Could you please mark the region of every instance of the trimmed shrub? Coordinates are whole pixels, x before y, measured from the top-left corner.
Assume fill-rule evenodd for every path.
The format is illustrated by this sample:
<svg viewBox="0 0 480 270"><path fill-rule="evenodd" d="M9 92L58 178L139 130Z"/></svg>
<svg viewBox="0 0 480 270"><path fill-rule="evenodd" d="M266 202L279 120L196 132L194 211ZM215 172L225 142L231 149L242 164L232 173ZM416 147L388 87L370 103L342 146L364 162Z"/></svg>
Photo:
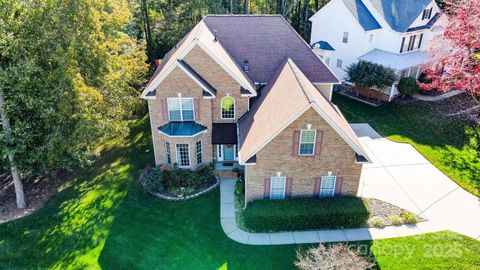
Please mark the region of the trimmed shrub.
<svg viewBox="0 0 480 270"><path fill-rule="evenodd" d="M347 67L346 72L346 81L353 83L357 87L363 87L370 88L375 87L381 89L390 86L394 83L395 79L395 74L393 70L379 65L362 61L357 62L359 63L354 63Z"/></svg>
<svg viewBox="0 0 480 270"><path fill-rule="evenodd" d="M400 216L405 224L415 223L418 222L418 219L416 215L410 212L406 211L400 214Z"/></svg>
<svg viewBox="0 0 480 270"><path fill-rule="evenodd" d="M389 216L389 218L391 222L392 225L398 225L403 224L403 221L401 217L397 215L393 215Z"/></svg>
<svg viewBox="0 0 480 270"><path fill-rule="evenodd" d="M326 270L339 269L360 270L371 269L376 265L370 261L365 257L361 256L358 251L344 244L337 244L326 247L328 246L321 244L317 247L312 247L305 252L297 251L297 261L295 261L295 266L301 270Z"/></svg>
<svg viewBox="0 0 480 270"><path fill-rule="evenodd" d="M345 228L353 228L365 226L369 217L369 211L361 199L356 197L347 197L313 198L295 198L280 200L264 200L254 201L248 204L244 214L244 224L249 230L259 232L288 231Z"/></svg>
<svg viewBox="0 0 480 270"><path fill-rule="evenodd" d="M415 78L409 77L403 77L405 78L401 78L399 82L397 87L398 87L399 92L403 94L404 95L411 95L419 91L419 86Z"/></svg>
<svg viewBox="0 0 480 270"><path fill-rule="evenodd" d="M371 219L372 226L373 225L375 227L383 227L385 226L385 222L384 219L378 216L376 216Z"/></svg>
<svg viewBox="0 0 480 270"><path fill-rule="evenodd" d="M164 184L165 176L164 171L163 171L158 167L147 167L144 172L140 180L142 183L145 190L149 192L160 192L164 190Z"/></svg>

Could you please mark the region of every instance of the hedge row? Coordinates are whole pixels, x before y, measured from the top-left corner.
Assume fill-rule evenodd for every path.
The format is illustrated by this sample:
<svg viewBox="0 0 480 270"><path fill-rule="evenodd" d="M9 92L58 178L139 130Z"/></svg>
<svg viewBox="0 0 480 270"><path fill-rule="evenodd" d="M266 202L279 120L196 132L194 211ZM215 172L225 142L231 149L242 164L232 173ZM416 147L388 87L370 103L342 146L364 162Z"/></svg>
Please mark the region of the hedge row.
<svg viewBox="0 0 480 270"><path fill-rule="evenodd" d="M346 228L356 228L366 226L370 213L368 209L360 198L344 196L345 197L317 198L295 198L280 200L262 200L250 202L244 212L244 223L248 230L256 232L300 231L305 230L335 229Z"/></svg>

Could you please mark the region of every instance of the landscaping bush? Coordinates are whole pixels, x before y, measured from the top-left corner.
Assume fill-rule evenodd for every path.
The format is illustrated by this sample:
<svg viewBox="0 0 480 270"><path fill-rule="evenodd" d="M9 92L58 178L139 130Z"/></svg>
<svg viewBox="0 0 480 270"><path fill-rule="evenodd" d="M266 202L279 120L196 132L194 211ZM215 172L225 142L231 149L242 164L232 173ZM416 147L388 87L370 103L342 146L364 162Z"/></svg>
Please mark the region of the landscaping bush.
<svg viewBox="0 0 480 270"><path fill-rule="evenodd" d="M243 207L245 202L244 198L245 194L245 187L244 182L242 179L238 179L236 182L235 189L235 194L236 206L239 207Z"/></svg>
<svg viewBox="0 0 480 270"><path fill-rule="evenodd" d="M395 79L395 74L393 70L379 65L362 61L360 61L347 67L346 71L347 75L346 77L346 81L352 83L357 87L361 87L370 88L375 87L381 89L390 86L394 83Z"/></svg>
<svg viewBox="0 0 480 270"><path fill-rule="evenodd" d="M401 217L397 215L391 215L393 216L389 216L390 222L391 220L392 225L398 225L403 224L403 221Z"/></svg>
<svg viewBox="0 0 480 270"><path fill-rule="evenodd" d="M295 266L301 270L331 270L336 269L362 270L374 268L375 264L371 262L365 257L361 256L357 251L344 244L339 244L328 246L321 244L317 247L312 247L305 252L297 251L297 261L295 261Z"/></svg>
<svg viewBox="0 0 480 270"><path fill-rule="evenodd" d="M378 216L376 216L372 218L371 222L374 227L384 227L385 225L385 221L383 220L384 219Z"/></svg>
<svg viewBox="0 0 480 270"><path fill-rule="evenodd" d="M411 95L419 91L419 86L415 78L409 77L403 77L405 78L401 78L399 82L397 87L400 93L401 93L404 95Z"/></svg>
<svg viewBox="0 0 480 270"><path fill-rule="evenodd" d="M149 192L160 192L164 190L164 182L165 176L164 171L163 171L158 167L146 167L145 170L141 179L144 189Z"/></svg>
<svg viewBox="0 0 480 270"><path fill-rule="evenodd" d="M410 212L404 211L406 212L402 212L400 215L402 219L404 224L407 224L414 223L418 222L418 219L416 215Z"/></svg>
<svg viewBox="0 0 480 270"><path fill-rule="evenodd" d="M140 180L142 182L142 186L149 192L161 192L165 190L172 194L179 196L183 196L192 194L203 187L205 187L216 182L216 178L212 166L207 166L197 171L179 168L178 166L174 166L171 171L163 170L159 167L151 168L153 167L147 167Z"/></svg>
<svg viewBox="0 0 480 270"><path fill-rule="evenodd" d="M366 207L361 199L356 197L332 197L330 198L296 198L280 200L264 200L254 201L248 204L244 212L244 224L248 230L259 232L288 231L346 228L353 228L365 226L369 217L369 211Z"/></svg>

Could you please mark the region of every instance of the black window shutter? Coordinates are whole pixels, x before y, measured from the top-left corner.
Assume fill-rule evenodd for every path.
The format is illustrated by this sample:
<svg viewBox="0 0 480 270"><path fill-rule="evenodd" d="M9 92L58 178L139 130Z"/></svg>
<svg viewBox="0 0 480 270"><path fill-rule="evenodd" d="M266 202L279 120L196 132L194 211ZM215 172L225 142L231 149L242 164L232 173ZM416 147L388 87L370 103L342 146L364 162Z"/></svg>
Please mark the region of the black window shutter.
<svg viewBox="0 0 480 270"><path fill-rule="evenodd" d="M402 40L401 44L400 53L404 52L403 51L403 47L405 42L405 37L403 37Z"/></svg>
<svg viewBox="0 0 480 270"><path fill-rule="evenodd" d="M422 19L423 21L426 17L427 9L424 9L422 16Z"/></svg>
<svg viewBox="0 0 480 270"><path fill-rule="evenodd" d="M420 49L423 37L423 32L421 35L420 33L419 41L417 49Z"/></svg>
<svg viewBox="0 0 480 270"><path fill-rule="evenodd" d="M431 17L432 12L433 8L434 7L431 7L428 14L428 19L432 18Z"/></svg>
<svg viewBox="0 0 480 270"><path fill-rule="evenodd" d="M413 50L414 49L414 45L416 37L416 35L415 35L411 37L411 42L409 47L409 51Z"/></svg>

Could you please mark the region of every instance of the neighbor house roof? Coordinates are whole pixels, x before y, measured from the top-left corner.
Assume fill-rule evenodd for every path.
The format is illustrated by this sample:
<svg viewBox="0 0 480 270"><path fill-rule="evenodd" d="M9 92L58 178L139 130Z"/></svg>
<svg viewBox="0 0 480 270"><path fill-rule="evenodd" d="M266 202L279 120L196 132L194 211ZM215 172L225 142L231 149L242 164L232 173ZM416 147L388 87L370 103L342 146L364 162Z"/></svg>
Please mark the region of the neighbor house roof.
<svg viewBox="0 0 480 270"><path fill-rule="evenodd" d="M360 60L369 62L377 64L397 70L399 70L407 68L424 64L429 58L428 54L423 51L416 51L399 54L394 53L378 49L375 49L357 58Z"/></svg>
<svg viewBox="0 0 480 270"><path fill-rule="evenodd" d="M326 100L323 96L294 62L291 58L283 60L260 97L254 104L249 113L239 120L238 124L239 134L239 159L242 164L250 159L270 141L274 138L291 123L310 108L314 108L319 114L355 151L359 155L364 156L367 160L368 157L353 131L339 110L333 104Z"/></svg>
<svg viewBox="0 0 480 270"><path fill-rule="evenodd" d="M373 30L382 28L381 26L365 5L362 1L363 0L343 0L344 3L365 31Z"/></svg>
<svg viewBox="0 0 480 270"><path fill-rule="evenodd" d="M430 20L427 24L420 26L414 27L407 29L407 32L418 31L418 30L429 29L433 27L433 26L438 20L441 17L442 13L438 12L430 19Z"/></svg>
<svg viewBox="0 0 480 270"><path fill-rule="evenodd" d="M209 15L204 18L204 22L212 32L216 31L218 40L242 68L248 60L248 75L254 82L263 83L268 82L284 59L289 56L298 66L311 82L318 83L338 83L339 81L332 72L328 69L310 47L298 34L282 16L278 15Z"/></svg>
<svg viewBox="0 0 480 270"><path fill-rule="evenodd" d="M209 54L235 79L240 83L241 87L249 90L253 94L255 94L255 88L253 83L243 70L229 54L221 44L216 40L214 35L205 24L202 20L181 40L177 44L172 50L167 53L159 66L153 75L142 94L142 97L146 97L148 93L155 90L156 88L176 66L185 67L182 63L183 58L195 45L199 45L203 50ZM195 76L191 78L195 80ZM185 71L190 75L189 72Z"/></svg>
<svg viewBox="0 0 480 270"><path fill-rule="evenodd" d="M401 32L405 32L411 25L415 20L432 1L433 0L369 0L380 14L390 26L394 31Z"/></svg>
<svg viewBox="0 0 480 270"><path fill-rule="evenodd" d="M320 49L325 50L335 51L335 50L328 42L321 40L319 41L318 41L312 44L312 46L316 46L314 45L318 44Z"/></svg>

